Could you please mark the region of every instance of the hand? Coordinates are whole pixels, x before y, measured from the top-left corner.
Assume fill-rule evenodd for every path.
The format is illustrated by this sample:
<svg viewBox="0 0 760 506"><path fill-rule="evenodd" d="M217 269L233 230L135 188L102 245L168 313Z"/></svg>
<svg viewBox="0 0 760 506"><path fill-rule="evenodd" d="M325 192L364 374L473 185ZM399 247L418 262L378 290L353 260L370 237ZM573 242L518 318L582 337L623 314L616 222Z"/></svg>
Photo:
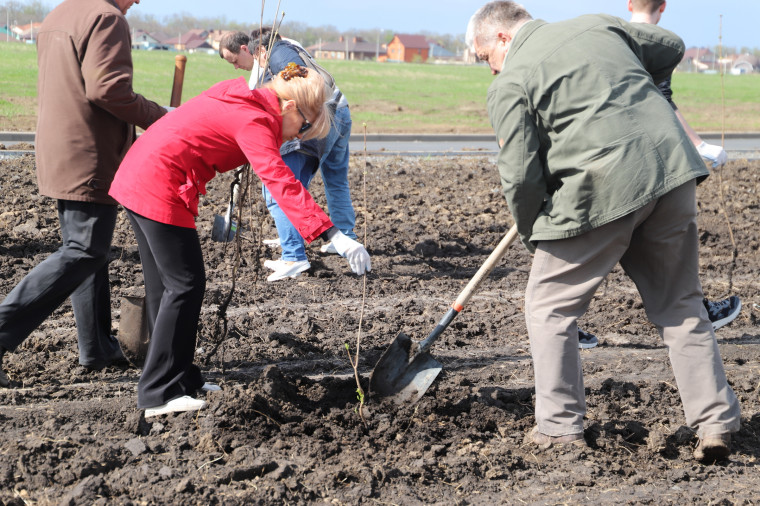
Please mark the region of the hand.
<svg viewBox="0 0 760 506"><path fill-rule="evenodd" d="M700 155L709 162L711 162L713 168L724 165L728 160L727 154L721 146L708 144L702 141L701 144L696 147Z"/></svg>
<svg viewBox="0 0 760 506"><path fill-rule="evenodd" d="M352 239L338 230L331 238L332 243L339 254L347 259L352 270L356 274L361 275L371 270L371 265L370 256L362 244Z"/></svg>

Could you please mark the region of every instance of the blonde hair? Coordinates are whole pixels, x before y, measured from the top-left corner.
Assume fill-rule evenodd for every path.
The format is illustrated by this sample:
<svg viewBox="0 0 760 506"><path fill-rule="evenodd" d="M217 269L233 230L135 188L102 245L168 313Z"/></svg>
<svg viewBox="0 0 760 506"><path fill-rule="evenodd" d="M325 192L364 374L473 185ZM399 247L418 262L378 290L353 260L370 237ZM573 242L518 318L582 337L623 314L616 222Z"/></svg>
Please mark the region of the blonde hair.
<svg viewBox="0 0 760 506"><path fill-rule="evenodd" d="M332 114L326 102L332 97L331 90L326 87L324 80L318 73L304 67L298 68L306 76L289 76L283 77L283 73L287 74L287 69L277 74L265 87L273 90L281 100L293 100L308 119L313 126L304 134L304 139L323 138L327 136L332 126Z"/></svg>

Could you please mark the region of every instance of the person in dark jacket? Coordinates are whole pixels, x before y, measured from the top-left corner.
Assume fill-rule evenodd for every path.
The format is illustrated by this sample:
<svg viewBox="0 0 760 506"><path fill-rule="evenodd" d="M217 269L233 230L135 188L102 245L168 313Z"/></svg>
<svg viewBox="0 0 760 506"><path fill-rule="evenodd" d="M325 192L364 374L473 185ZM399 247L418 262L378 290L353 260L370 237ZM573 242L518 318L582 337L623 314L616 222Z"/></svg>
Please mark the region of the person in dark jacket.
<svg viewBox="0 0 760 506"><path fill-rule="evenodd" d="M1 365L6 351L13 351L62 303L70 296L76 322L79 348L79 363L90 369L100 369L123 358L119 345L111 334L110 291L108 272L108 257L117 214L117 202L107 194L115 172L135 137L135 125L146 128L167 113L164 108L133 91L130 31L125 15L135 0L65 0L46 16L37 35L39 112L36 136L36 157L39 192L56 200L63 243L60 248L32 270L5 298L0 306L0 387L11 384Z"/></svg>

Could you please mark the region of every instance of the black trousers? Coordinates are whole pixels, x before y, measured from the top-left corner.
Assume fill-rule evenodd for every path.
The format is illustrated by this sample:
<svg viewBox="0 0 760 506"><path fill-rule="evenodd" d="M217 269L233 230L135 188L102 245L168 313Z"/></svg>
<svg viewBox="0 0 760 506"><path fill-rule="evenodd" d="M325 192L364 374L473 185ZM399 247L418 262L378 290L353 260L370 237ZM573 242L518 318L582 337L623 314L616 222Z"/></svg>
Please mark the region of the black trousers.
<svg viewBox="0 0 760 506"><path fill-rule="evenodd" d="M146 295L146 307L151 338L146 358L138 385L138 408L148 408L158 406L181 396L194 394L204 383L200 370L193 362L199 318L205 289L205 270L200 243L196 230L156 222L127 210L127 214L135 233L142 263Z"/></svg>
<svg viewBox="0 0 760 506"><path fill-rule="evenodd" d="M110 286L108 272L108 258L118 210L115 205L63 200L58 200L58 215L63 243L58 249L30 271L24 278L6 297L0 306L0 346L12 352L46 319L70 296L78 333L79 361L82 365L91 366L104 365L122 355L118 343L111 334Z"/></svg>

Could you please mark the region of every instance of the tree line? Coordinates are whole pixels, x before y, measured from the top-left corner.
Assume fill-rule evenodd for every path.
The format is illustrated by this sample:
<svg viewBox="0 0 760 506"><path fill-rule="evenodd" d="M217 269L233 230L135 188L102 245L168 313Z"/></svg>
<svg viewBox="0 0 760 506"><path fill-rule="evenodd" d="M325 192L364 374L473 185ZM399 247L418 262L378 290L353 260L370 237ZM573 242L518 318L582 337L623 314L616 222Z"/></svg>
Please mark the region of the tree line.
<svg viewBox="0 0 760 506"><path fill-rule="evenodd" d="M184 33L192 29L210 29L231 30L248 32L259 26L230 20L226 16L212 17L196 17L186 13L174 14L159 20L155 16L139 12L139 7L129 11L127 18L131 27L149 32L160 32L173 36L178 33ZM387 43L391 41L394 34L393 30L365 29L342 31L331 25L313 27L301 22L285 20L279 30L285 36L300 41L305 47L322 42L336 41L342 36L349 38L360 37L369 42ZM5 0L0 6L0 26L4 26L7 20L12 24L24 25L33 22L40 22L52 9L40 0ZM446 49L459 54L464 48L464 34L439 34L421 30L417 35L424 35ZM722 54L752 54L760 58L760 49L748 47L722 47ZM715 46L710 48L715 54L719 54L719 48ZM265 26L272 26L272 20L263 22Z"/></svg>
<svg viewBox="0 0 760 506"><path fill-rule="evenodd" d="M153 15L141 13L139 7L128 12L127 18L131 27L151 33L161 32L171 36L194 29L237 30L248 32L259 26L230 20L226 16L210 17L198 17L185 13L179 13L159 19ZM392 40L394 34L393 30L363 29L342 31L331 25L315 27L299 22L285 19L279 31L285 36L299 41L305 46L327 42L337 41L341 36L349 38L360 37L369 42L387 43ZM52 9L40 0L6 0L0 3L0 26L4 26L7 19L11 25L24 25L34 22L41 22ZM431 32L423 31L415 34L424 35L449 51L460 52L464 49L464 34L438 34ZM272 26L272 20L264 21L264 26Z"/></svg>

